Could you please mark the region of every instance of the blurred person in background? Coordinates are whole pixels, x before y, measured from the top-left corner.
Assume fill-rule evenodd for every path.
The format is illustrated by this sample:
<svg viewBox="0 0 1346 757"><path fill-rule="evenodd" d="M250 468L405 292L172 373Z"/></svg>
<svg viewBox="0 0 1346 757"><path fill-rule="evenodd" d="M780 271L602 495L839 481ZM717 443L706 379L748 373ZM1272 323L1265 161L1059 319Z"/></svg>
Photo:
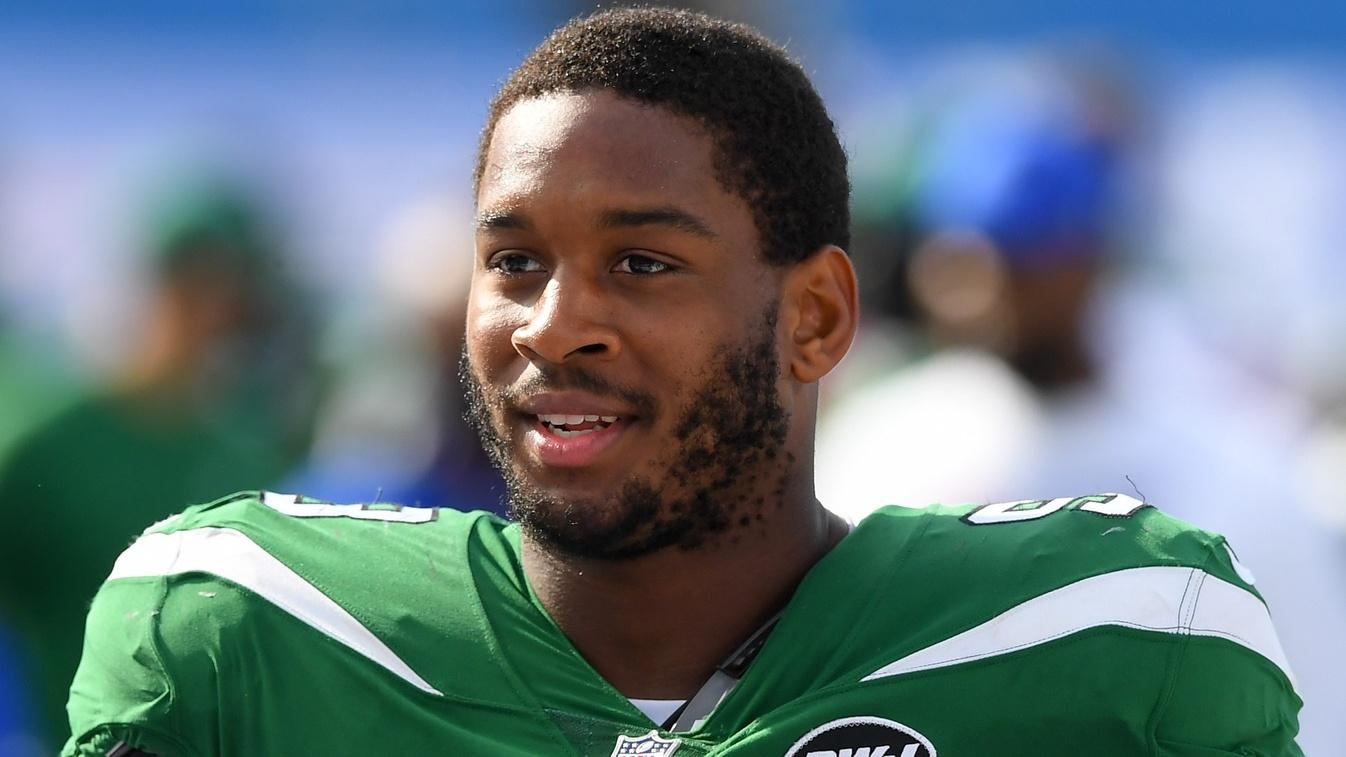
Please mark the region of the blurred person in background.
<svg viewBox="0 0 1346 757"><path fill-rule="evenodd" d="M152 286L141 331L118 376L106 386L95 388L22 436L0 470L0 509L10 523L23 524L0 535L0 613L11 625L32 678L31 689L52 750L64 737L64 702L78 662L87 604L113 559L138 532L188 501L204 501L241 486L262 487L276 480L305 450L311 406L302 321L271 230L252 196L222 180L204 179L173 187L153 214Z"/></svg>
<svg viewBox="0 0 1346 757"><path fill-rule="evenodd" d="M855 252L859 267L873 272L869 300L877 314L862 344L879 353L860 360L900 370L874 371L863 389L836 392L822 429L819 480L825 502L845 503L859 516L880 502L991 501L1015 498L1042 482L1017 479L1030 474L1044 407L1088 406L1101 371L1087 341L1090 309L1113 254L1123 124L1114 103L1087 101L1071 83L1025 68L998 86L971 89L934 112L916 128L894 215L874 221ZM841 475L861 449L888 456L896 445L911 464L895 482L889 475ZM897 425L862 421L876 413L892 419ZM1098 481L1084 480L1080 491L1095 490Z"/></svg>
<svg viewBox="0 0 1346 757"><path fill-rule="evenodd" d="M880 332L861 343L882 354L861 364L902 367L855 378L848 389L832 393L819 433L818 491L821 502L857 521L879 503L1012 501L1077 491L1125 492L1226 534L1241 559L1257 566L1258 586L1272 604L1304 697L1303 740L1307 752L1343 753L1346 737L1327 704L1346 700L1338 629L1346 627L1346 559L1335 536L1308 519L1294 497L1292 439L1270 410L1273 398L1243 392L1234 370L1195 351L1162 315L1163 305L1133 281L1142 276L1126 244L1141 234L1127 225L1134 172L1130 105L1107 80L1051 69L1022 68L1007 84L1003 69L990 87L976 87L944 104L916 128L897 211L856 246L859 266L887 273L874 277L892 289L870 293L881 315L870 327Z"/></svg>
<svg viewBox="0 0 1346 757"><path fill-rule="evenodd" d="M334 502L387 502L413 506L485 509L504 516L503 483L464 418L464 394L457 369L464 342L467 295L472 271L471 256L463 251L472 243L464 230L470 228L470 209L458 210L450 197L434 195L405 206L388 224L377 250L372 278L375 301L369 315L337 326L330 338L332 358L341 374L320 411L311 459L279 488Z"/></svg>

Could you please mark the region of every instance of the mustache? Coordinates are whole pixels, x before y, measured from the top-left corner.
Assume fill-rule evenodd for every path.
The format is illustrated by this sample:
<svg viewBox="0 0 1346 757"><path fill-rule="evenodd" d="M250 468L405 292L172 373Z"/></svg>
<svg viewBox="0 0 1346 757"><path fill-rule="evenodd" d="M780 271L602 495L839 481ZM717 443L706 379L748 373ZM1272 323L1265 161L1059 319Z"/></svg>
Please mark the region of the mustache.
<svg viewBox="0 0 1346 757"><path fill-rule="evenodd" d="M492 396L493 403L508 411L516 411L525 398L538 393L572 390L585 392L601 398L616 399L643 418L653 417L658 412L658 403L652 394L605 378L589 369L577 366L533 365L535 370L514 386L483 385L464 347L460 362L460 377L467 386L475 385L478 390Z"/></svg>
<svg viewBox="0 0 1346 757"><path fill-rule="evenodd" d="M589 370L574 366L559 367L555 366L535 366L538 370L513 387L504 388L499 395L509 409L517 408L524 398L542 392L572 390L583 391L601 398L613 398L633 409L639 417L654 417L659 405L652 394L607 379Z"/></svg>

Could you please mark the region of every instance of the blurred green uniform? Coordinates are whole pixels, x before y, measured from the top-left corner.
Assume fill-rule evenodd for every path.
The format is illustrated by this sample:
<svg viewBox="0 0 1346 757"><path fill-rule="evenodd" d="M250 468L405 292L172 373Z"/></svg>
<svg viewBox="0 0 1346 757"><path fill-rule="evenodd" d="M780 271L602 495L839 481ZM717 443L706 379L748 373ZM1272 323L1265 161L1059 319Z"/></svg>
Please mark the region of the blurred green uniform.
<svg viewBox="0 0 1346 757"><path fill-rule="evenodd" d="M0 324L0 462L4 459L10 447L30 428L54 412L73 395L73 383L47 355L22 344L20 340L3 334L3 324Z"/></svg>

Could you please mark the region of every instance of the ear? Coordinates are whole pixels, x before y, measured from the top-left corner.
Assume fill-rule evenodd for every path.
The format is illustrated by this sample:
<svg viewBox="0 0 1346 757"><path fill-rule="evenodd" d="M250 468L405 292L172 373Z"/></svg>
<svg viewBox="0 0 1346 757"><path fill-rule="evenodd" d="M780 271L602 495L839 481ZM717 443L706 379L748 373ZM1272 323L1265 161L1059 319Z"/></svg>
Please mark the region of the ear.
<svg viewBox="0 0 1346 757"><path fill-rule="evenodd" d="M785 277L782 301L785 307L782 322L787 328L785 345L788 351L787 358L792 376L802 383L814 383L833 369L848 350L854 338L858 322L858 302L856 276L849 258L842 249L834 245L826 245L793 267Z"/></svg>

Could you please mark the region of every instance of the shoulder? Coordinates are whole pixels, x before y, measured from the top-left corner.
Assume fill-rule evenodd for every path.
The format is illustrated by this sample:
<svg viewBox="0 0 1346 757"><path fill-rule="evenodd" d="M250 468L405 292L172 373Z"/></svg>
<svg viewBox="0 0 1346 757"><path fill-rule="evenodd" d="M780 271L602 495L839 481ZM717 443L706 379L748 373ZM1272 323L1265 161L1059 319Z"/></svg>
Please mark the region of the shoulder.
<svg viewBox="0 0 1346 757"><path fill-rule="evenodd" d="M280 611L330 636L341 636L334 619L360 619L362 625L378 626L389 613L406 612L419 600L420 576L430 570L447 597L460 595L452 589L470 582L467 555L495 547L507 554L506 524L488 514L410 507L384 503L338 504L271 492L243 492L189 508L150 527L117 558L101 592L114 596L141 596L140 603L152 601L159 619L157 632L169 643L189 638L191 646L199 646L205 639L246 632L259 616ZM178 606L199 608L204 614L194 620L191 613L168 612Z"/></svg>
<svg viewBox="0 0 1346 757"><path fill-rule="evenodd" d="M798 671L820 712L839 702L908 724L948 747L980 724L991 734L1003 723L1017 723L1007 734L1019 738L1050 709L1062 713L1049 741L1062 744L1121 721L1146 738L1184 745L1255 745L1263 753L1294 753L1278 746L1292 742L1299 703L1293 677L1251 573L1239 563L1223 539L1121 494L981 505L884 508L863 521L807 577L780 628L762 654L788 652L783 670ZM998 707L969 714L964 710L970 692L993 692Z"/></svg>
<svg viewBox="0 0 1346 757"><path fill-rule="evenodd" d="M1167 515L1149 504L1121 494L1111 493L976 505L936 506L920 509L884 508L860 524L853 535L859 555L881 553L899 545L901 569L884 574L884 580L903 584L922 583L956 593L975 621L978 614L992 617L1013 607L1067 603L1077 595L1115 603L1108 611L1142 596L1163 597L1163 612L1172 611L1175 617L1204 592L1211 603L1217 595L1243 606L1265 610L1251 571L1241 564L1223 537ZM1155 623L1170 627L1172 618L1154 619ZM1143 606L1158 613L1159 603Z"/></svg>
<svg viewBox="0 0 1346 757"><path fill-rule="evenodd" d="M150 527L119 557L90 609L83 660L71 694L70 714L77 733L96 733L107 723L132 724L143 734L158 728L196 742L211 743L210 724L192 722L193 713L249 707L312 684L305 676L325 671L373 670L373 679L400 690L436 693L445 685L436 666L446 646L457 648L460 666L482 633L474 624L477 573L483 564L495 567L495 574L515 575L514 529L490 514L408 508L381 504L339 505L288 495L246 492L194 507ZM260 676L269 680L267 692L254 691L250 683Z"/></svg>
<svg viewBox="0 0 1346 757"><path fill-rule="evenodd" d="M1083 633L1119 628L1178 643L1192 636L1227 640L1265 659L1293 680L1253 576L1221 537L1171 517L1149 505L1118 493L980 505L883 508L862 522L842 545L837 574L869 595L892 598L872 604L850 631L866 647L889 657L888 673L932 664L943 654L997 654ZM934 649L892 667L895 662L925 646ZM919 631L911 632L912 617L926 618Z"/></svg>
<svg viewBox="0 0 1346 757"><path fill-rule="evenodd" d="M469 565L472 559L509 562L513 553L510 526L489 513L405 507L386 503L338 504L270 492L244 492L192 507L150 527L118 558L107 580L108 585L146 579L165 580L169 598L186 577L203 576L226 582L245 595L285 609L297 601L302 608L316 601L332 602L361 617L373 619L401 603L413 607L426 580L431 580L448 597L464 595L472 579Z"/></svg>
<svg viewBox="0 0 1346 757"><path fill-rule="evenodd" d="M912 539L905 552L910 570L929 570L944 575L973 575L993 572L1016 584L1027 581L1046 591L1058 584L1117 570L1151 567L1187 567L1213 570L1219 577L1251 588L1251 583L1222 537L1172 517L1149 504L1121 494L1111 493L970 505L934 505L923 508L884 507L860 523L855 530L857 552L881 551L895 539Z"/></svg>

